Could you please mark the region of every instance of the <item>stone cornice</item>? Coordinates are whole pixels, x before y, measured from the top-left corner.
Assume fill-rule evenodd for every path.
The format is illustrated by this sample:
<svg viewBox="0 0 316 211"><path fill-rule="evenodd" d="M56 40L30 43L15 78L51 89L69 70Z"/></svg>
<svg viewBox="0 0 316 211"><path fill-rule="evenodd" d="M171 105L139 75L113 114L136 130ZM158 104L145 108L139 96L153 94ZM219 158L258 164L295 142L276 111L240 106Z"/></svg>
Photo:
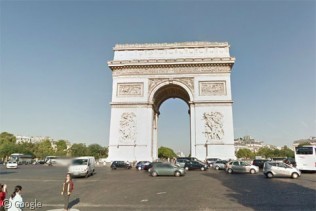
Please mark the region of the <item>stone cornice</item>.
<svg viewBox="0 0 316 211"><path fill-rule="evenodd" d="M169 49L178 48L176 49L183 48L197 48L216 47L218 48L223 47L230 47L228 43L226 42L181 42L177 43L155 43L135 44L116 44L113 50L117 51L132 50L146 50L165 49Z"/></svg>
<svg viewBox="0 0 316 211"><path fill-rule="evenodd" d="M137 60L124 60L110 61L109 60L108 65L112 70L118 67L126 67L130 66L137 67L146 67L155 66L155 67L163 65L163 67L170 66L177 66L181 65L185 66L188 65L193 66L193 65L214 64L227 64L231 66L233 65L235 61L235 57L225 57L223 58L197 58L177 59L157 59Z"/></svg>

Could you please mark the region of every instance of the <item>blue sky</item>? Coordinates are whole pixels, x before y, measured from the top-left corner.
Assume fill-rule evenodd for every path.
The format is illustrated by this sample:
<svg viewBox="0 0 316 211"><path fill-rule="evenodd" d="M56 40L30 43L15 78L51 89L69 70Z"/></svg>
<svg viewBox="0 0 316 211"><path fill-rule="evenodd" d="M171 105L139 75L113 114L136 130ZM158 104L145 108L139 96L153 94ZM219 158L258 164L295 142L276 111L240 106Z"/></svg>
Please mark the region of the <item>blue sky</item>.
<svg viewBox="0 0 316 211"><path fill-rule="evenodd" d="M112 47L118 43L146 43L200 41L229 42L231 46L231 55L237 58L232 73L232 91L234 103L233 108L235 137L250 135L269 144L282 145L291 145L294 140L316 135L316 1L148 1L11 1L1 0L1 6L0 121L0 132L7 131L18 135L49 136L55 139L66 139L72 142L98 143L104 146L108 145L112 80L111 72L106 62L113 59ZM187 152L189 148L189 117L187 113L188 108L183 101L170 99L162 105L159 123L159 144Z"/></svg>

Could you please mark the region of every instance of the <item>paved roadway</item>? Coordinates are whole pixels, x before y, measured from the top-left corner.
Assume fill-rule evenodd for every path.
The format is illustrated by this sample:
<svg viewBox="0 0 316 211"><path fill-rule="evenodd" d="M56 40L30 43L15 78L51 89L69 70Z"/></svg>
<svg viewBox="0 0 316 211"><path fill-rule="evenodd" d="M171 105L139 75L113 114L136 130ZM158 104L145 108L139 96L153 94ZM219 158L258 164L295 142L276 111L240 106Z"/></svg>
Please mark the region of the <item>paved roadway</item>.
<svg viewBox="0 0 316 211"><path fill-rule="evenodd" d="M153 178L143 171L131 170L112 170L108 167L97 167L97 174L88 178L74 178L74 192L71 197L72 208L82 211L125 210L199 210L203 211L210 210L296 210L316 210L316 173L303 174L298 180L283 178L266 179L261 172L255 175L245 174L227 174L223 171L209 170L204 172L198 171L190 171L183 177L159 177ZM24 201L29 202L41 202L43 207L34 210L55 210L63 207L63 199L60 193L63 180L68 169L59 167L37 166L22 166L16 170L7 170L2 166L0 170L0 183L5 183L10 187L8 191L10 195L15 185L21 185Z"/></svg>

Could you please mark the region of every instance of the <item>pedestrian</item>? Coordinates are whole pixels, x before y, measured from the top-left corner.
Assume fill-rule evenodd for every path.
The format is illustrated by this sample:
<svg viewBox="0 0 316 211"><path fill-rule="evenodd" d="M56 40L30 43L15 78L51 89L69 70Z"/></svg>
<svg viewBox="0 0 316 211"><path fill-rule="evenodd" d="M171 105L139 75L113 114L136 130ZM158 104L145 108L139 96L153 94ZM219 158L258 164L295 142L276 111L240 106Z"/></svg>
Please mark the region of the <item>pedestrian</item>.
<svg viewBox="0 0 316 211"><path fill-rule="evenodd" d="M14 192L12 193L10 198L9 201L9 206L8 211L22 211L23 206L24 208L23 198L21 196L22 187L20 185L16 185L18 186L15 186Z"/></svg>
<svg viewBox="0 0 316 211"><path fill-rule="evenodd" d="M6 184L0 184L0 211L4 211L5 210L4 207L5 203L4 205L4 201L6 197L6 192L7 188Z"/></svg>
<svg viewBox="0 0 316 211"><path fill-rule="evenodd" d="M72 179L70 174L68 173L66 176L65 182L63 184L61 195L65 196L64 197L64 210L69 210L69 200L71 193L73 190L73 184Z"/></svg>

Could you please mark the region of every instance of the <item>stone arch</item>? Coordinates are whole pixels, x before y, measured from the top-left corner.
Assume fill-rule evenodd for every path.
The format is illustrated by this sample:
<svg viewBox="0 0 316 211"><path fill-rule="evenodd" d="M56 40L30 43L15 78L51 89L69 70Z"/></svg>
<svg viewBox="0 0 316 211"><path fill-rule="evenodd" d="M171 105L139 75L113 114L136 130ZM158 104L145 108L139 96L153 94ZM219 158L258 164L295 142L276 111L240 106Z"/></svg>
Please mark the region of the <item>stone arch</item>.
<svg viewBox="0 0 316 211"><path fill-rule="evenodd" d="M152 104L155 111L158 112L160 107L163 102L171 98L178 98L182 100L187 103L190 108L190 102L194 101L193 100L193 94L189 87L185 84L180 81L174 80L165 80L154 87L149 95L149 97L148 101Z"/></svg>

